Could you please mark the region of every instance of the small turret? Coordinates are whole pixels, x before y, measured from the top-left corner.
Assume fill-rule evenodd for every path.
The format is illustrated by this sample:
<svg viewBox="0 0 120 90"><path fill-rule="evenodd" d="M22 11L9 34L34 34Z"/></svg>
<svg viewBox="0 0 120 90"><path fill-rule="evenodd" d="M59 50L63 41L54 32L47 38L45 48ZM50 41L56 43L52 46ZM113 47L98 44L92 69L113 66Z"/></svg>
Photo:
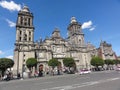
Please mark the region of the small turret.
<svg viewBox="0 0 120 90"><path fill-rule="evenodd" d="M21 11L22 12L30 12L29 8L26 6L25 5Z"/></svg>
<svg viewBox="0 0 120 90"><path fill-rule="evenodd" d="M77 21L75 17L71 17L71 23L76 23Z"/></svg>

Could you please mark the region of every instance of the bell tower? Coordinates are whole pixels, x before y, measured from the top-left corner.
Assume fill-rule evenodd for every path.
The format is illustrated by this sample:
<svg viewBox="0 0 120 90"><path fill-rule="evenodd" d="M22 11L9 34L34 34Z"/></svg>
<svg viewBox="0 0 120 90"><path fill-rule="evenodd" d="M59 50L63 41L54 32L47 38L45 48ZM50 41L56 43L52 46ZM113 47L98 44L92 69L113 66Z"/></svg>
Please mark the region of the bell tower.
<svg viewBox="0 0 120 90"><path fill-rule="evenodd" d="M72 44L73 44L77 47L82 47L84 44L84 34L82 32L81 26L83 26L79 23L78 23L75 17L73 17L72 16L71 21L67 29L68 29L68 41Z"/></svg>
<svg viewBox="0 0 120 90"><path fill-rule="evenodd" d="M27 69L26 64L26 60L29 58L33 57L33 58L35 57L34 46L34 33L33 18L33 14L32 14L27 6L24 6L18 13L18 15L16 25L16 39L15 44L14 57L14 61L15 63L13 69L14 69L14 73L16 74L20 73L22 76L24 71L25 72Z"/></svg>
<svg viewBox="0 0 120 90"><path fill-rule="evenodd" d="M31 44L29 43L33 43L34 38L33 34L34 35L33 19L33 14L30 12L28 7L26 6L24 6L22 10L19 11L17 20L16 25L16 43L21 43L25 42Z"/></svg>

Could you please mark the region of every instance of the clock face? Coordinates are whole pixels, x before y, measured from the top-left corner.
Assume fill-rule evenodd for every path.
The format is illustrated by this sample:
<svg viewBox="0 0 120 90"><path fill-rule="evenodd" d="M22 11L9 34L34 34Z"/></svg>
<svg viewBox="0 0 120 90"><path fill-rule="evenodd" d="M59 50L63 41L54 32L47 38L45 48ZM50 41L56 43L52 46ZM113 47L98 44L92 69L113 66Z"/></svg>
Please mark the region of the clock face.
<svg viewBox="0 0 120 90"><path fill-rule="evenodd" d="M43 57L43 53L39 53L39 57Z"/></svg>

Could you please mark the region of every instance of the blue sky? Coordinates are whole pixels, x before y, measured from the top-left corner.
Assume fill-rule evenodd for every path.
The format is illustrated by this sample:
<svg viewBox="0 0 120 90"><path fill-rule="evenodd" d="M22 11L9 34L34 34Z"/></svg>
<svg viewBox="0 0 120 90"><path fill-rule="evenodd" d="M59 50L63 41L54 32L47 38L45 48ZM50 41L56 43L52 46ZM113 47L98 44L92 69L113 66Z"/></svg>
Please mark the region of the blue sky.
<svg viewBox="0 0 120 90"><path fill-rule="evenodd" d="M51 36L52 33L55 27L59 28L61 34L65 39L67 36L67 27L70 22L70 17L75 16L78 22L82 24L83 31L85 35L85 40L86 42L90 42L98 48L101 40L106 41L111 44L112 44L113 48L117 55L120 55L120 39L119 41L120 35L120 0L0 0L0 58L3 57L7 57L12 58L13 56L14 45L16 36L16 31L15 24L17 17L18 11L25 5L27 5L32 13L34 14L34 27L35 25L34 41L38 40L39 38L43 38L43 39L47 36Z"/></svg>

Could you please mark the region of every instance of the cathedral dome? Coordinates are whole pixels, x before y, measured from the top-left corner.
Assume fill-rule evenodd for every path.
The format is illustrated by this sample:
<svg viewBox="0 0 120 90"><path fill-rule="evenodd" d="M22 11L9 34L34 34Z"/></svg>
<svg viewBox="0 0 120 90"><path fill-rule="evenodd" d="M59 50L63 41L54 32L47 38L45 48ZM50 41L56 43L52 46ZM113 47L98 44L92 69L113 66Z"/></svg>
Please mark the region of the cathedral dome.
<svg viewBox="0 0 120 90"><path fill-rule="evenodd" d="M77 21L75 17L71 17L71 23L76 23Z"/></svg>
<svg viewBox="0 0 120 90"><path fill-rule="evenodd" d="M29 8L26 6L25 5L21 11L24 12L29 12Z"/></svg>

